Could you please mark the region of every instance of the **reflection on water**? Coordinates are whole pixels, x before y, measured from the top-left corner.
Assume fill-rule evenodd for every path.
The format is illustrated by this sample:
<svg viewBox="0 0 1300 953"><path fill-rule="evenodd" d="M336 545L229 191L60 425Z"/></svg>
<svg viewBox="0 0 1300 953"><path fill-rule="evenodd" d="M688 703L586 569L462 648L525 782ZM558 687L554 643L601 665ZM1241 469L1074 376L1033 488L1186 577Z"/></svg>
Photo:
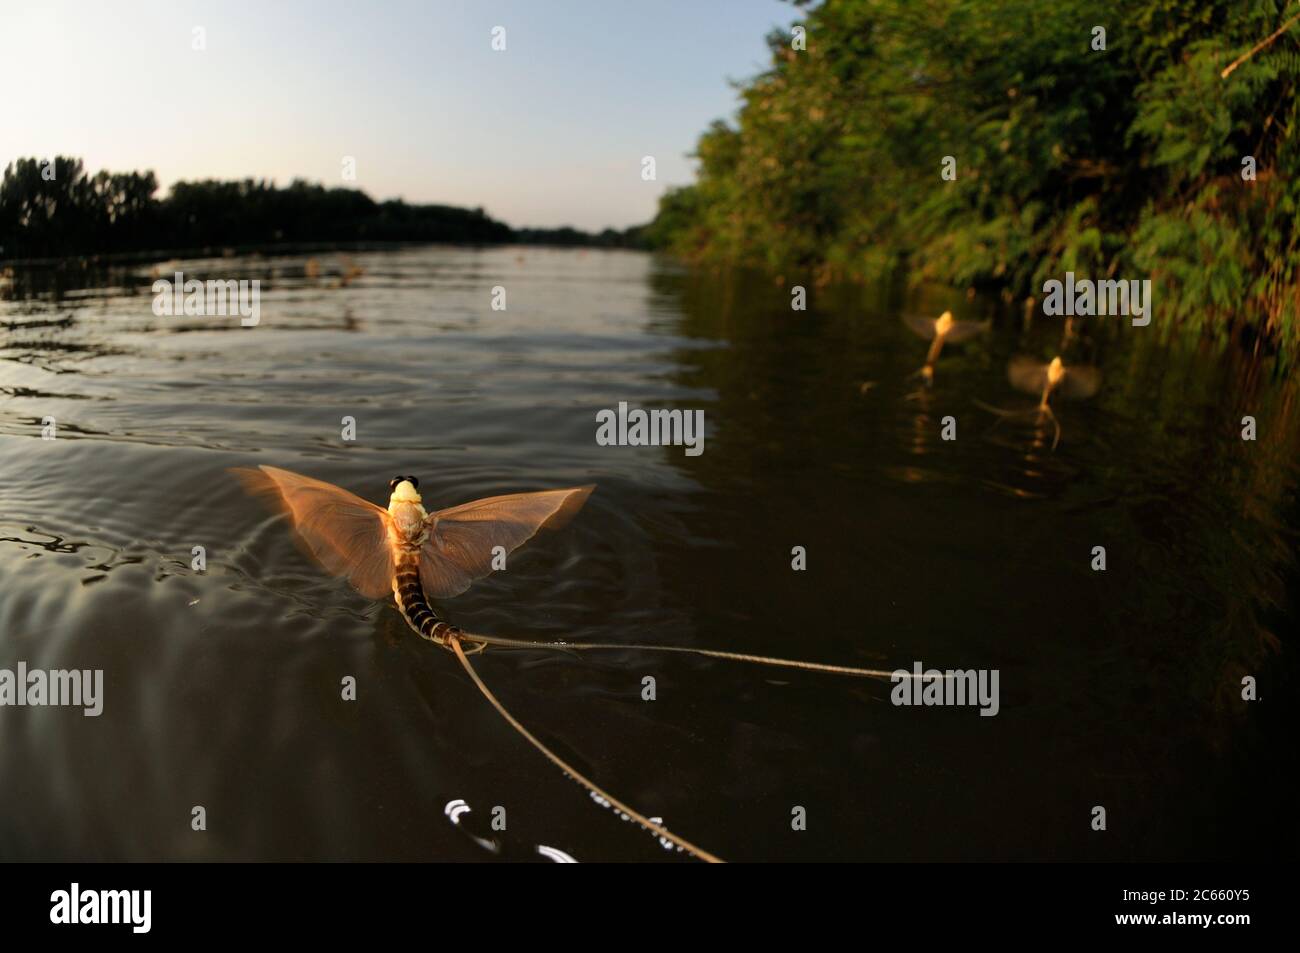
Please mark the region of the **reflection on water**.
<svg viewBox="0 0 1300 953"><path fill-rule="evenodd" d="M155 317L150 308L155 265L107 270L15 269L0 309L0 667L103 668L104 714L0 707L0 858L680 860L559 775L494 715L449 655L411 636L393 606L367 602L305 561L282 525L245 497L224 469L270 462L382 501L393 473L416 473L430 509L503 492L599 483L584 512L563 532L535 539L500 572L441 607L455 623L499 635L689 644L878 667L999 668L1002 712L893 707L887 685L632 651L582 655L488 652L477 662L484 679L543 741L600 784L676 832L729 859L1179 859L1284 854L1295 833L1274 829L1292 794L1274 778L1287 759L1295 571L1297 388L1261 362L1174 345L1150 329L1113 328L999 316L990 331L942 354L930 389L916 380L917 344L901 312L987 319L982 303L904 298L894 289L824 289L799 313L770 281L691 273L635 253L443 248L352 255L166 262L157 273L262 280L261 325L244 329L237 318ZM1036 416L1001 422L975 405L1013 406L1008 360L1057 354L1105 374L1093 399L1058 404L1062 443ZM705 451L596 445L596 413L619 404L705 410ZM1090 831L1092 806L1106 805L1110 830ZM1260 702L1241 701L1241 679L1258 678ZM508 288L508 311L490 309L493 286ZM1258 441L1240 439L1244 415L1257 419ZM791 571L793 546L806 547L807 571ZM357 441L340 439L342 417L357 419ZM807 831L790 830L793 807L807 809ZM207 831L190 829L194 806L206 808ZM1090 569L1095 546L1107 549L1107 571ZM206 547L207 570L192 569L192 547ZM656 678L656 700L641 700L644 676ZM356 678L356 701L340 698L345 677Z"/></svg>

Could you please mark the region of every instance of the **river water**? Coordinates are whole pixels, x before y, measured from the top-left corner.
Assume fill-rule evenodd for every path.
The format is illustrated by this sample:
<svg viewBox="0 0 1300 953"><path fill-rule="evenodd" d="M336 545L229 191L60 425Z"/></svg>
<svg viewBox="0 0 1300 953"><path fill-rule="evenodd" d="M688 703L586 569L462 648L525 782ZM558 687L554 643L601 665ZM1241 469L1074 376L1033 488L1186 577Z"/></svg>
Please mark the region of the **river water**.
<svg viewBox="0 0 1300 953"><path fill-rule="evenodd" d="M304 558L284 522L246 496L226 468L269 464L305 473L382 503L394 474L417 474L428 509L500 493L596 483L599 488L569 527L534 538L499 572L439 608L466 629L516 637L692 645L882 668L997 669L1000 708L894 706L890 683L635 651L581 654L493 650L475 660L483 679L540 738L617 797L729 860L1167 860L1293 856L1297 836L1286 768L1293 765L1297 446L1296 378L1276 378L1271 362L1169 341L1160 329L1081 321L1064 354L1101 370L1097 396L1056 406L1062 439L1031 415L1003 418L985 409L1033 406L1006 381L1013 354L1049 357L1063 346L1062 320L999 313L991 333L941 354L930 389L913 376L927 348L898 318L904 310L985 318L989 303L888 287L809 288L809 310L791 311L789 281L697 272L637 252L439 247L368 253L233 257L97 269L18 268L0 285L0 668L103 670L102 715L65 707L0 707L0 859L546 860L540 846L584 861L684 859L597 803L525 744L480 696L452 655L413 636L392 604L369 602ZM173 275L261 280L260 318L155 316L151 283ZM619 406L704 410L705 449L598 445L596 413ZM1242 416L1255 417L1258 439L1242 440ZM1242 700L1244 677L1255 679L1257 701Z"/></svg>

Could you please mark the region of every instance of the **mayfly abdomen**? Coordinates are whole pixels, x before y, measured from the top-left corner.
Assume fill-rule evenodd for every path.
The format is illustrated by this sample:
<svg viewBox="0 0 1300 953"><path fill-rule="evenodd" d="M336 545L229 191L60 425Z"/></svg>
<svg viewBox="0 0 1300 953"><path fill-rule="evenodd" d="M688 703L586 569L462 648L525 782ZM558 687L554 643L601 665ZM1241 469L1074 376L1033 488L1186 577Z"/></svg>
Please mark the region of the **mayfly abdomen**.
<svg viewBox="0 0 1300 953"><path fill-rule="evenodd" d="M441 644L454 628L438 617L425 598L419 577L419 552L398 554L395 565L394 592L397 605L410 626L421 637Z"/></svg>

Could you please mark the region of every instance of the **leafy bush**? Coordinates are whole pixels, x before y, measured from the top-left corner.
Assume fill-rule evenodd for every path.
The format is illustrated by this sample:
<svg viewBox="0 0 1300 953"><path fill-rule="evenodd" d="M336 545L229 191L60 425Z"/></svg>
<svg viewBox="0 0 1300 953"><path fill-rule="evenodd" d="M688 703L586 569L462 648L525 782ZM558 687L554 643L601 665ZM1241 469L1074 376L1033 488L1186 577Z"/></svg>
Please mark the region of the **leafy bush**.
<svg viewBox="0 0 1300 953"><path fill-rule="evenodd" d="M1296 273L1296 214L1300 188L1296 85L1300 72L1300 25L1283 1L1091 0L835 0L806 12L807 50L794 50L788 33L771 34L772 67L742 87L742 105L736 123L717 122L698 140L698 182L667 194L646 239L695 260L810 271L821 279L865 277L883 265L906 262L914 279L997 289L1018 296L1037 295L1045 278L1070 270L1089 276L1152 277L1160 321L1222 336L1247 326L1288 347L1300 340L1300 287ZM1223 76L1228 66L1287 23L1288 28ZM956 181L939 176L945 155L956 159ZM1257 179L1242 178L1245 156L1255 159ZM1096 26L1105 27L1106 50L1092 48Z"/></svg>

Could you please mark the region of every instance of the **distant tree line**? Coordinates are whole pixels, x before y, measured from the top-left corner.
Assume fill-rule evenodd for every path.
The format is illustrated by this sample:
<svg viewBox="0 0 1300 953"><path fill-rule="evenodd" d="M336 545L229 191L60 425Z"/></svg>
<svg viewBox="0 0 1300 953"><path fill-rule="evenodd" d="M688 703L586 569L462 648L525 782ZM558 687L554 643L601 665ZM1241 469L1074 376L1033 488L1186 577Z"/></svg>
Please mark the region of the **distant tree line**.
<svg viewBox="0 0 1300 953"><path fill-rule="evenodd" d="M647 248L644 233L645 226L635 226L624 230L608 228L596 233L587 232L570 227L547 229L522 228L514 230L514 241L523 244L540 244L562 246L575 246L621 248Z"/></svg>
<svg viewBox="0 0 1300 953"><path fill-rule="evenodd" d="M438 242L483 244L516 242L624 247L635 244L635 230L590 234L570 228L518 230L488 216L482 208L409 204L400 200L378 202L356 188L331 188L297 179L284 188L263 180L177 182L166 197L157 198L158 182L153 172L99 173L87 175L80 159L58 156L50 161L24 157L7 165L0 187L0 260L283 245L357 244L403 242Z"/></svg>

